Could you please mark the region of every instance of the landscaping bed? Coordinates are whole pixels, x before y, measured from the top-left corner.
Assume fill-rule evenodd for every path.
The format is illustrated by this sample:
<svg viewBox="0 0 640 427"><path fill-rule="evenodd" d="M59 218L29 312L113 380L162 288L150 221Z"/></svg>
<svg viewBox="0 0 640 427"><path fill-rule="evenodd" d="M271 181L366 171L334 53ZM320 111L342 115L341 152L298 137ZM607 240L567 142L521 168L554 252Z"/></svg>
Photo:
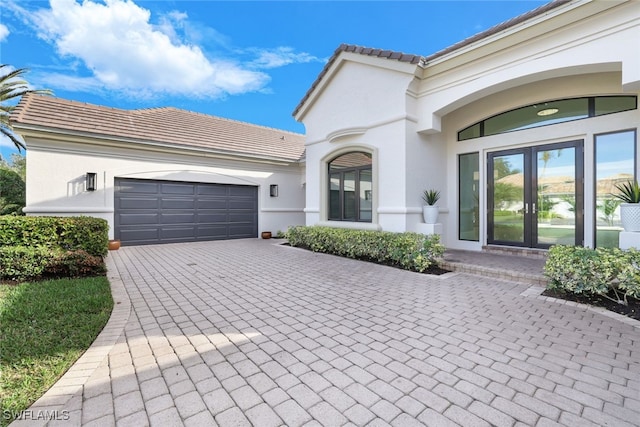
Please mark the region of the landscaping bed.
<svg viewBox="0 0 640 427"><path fill-rule="evenodd" d="M444 255L444 246L440 243L438 234L427 236L419 233L405 232L401 233L367 230L346 229L320 226L296 226L288 229L286 236L290 245L318 252L331 254L423 273L442 274L448 272L438 267L438 261Z"/></svg>
<svg viewBox="0 0 640 427"><path fill-rule="evenodd" d="M590 248L575 246L567 246L557 245L550 248L545 268L545 275L549 278L550 282L543 295L596 306L640 320L640 251L632 249L628 250L622 250L615 248Z"/></svg>

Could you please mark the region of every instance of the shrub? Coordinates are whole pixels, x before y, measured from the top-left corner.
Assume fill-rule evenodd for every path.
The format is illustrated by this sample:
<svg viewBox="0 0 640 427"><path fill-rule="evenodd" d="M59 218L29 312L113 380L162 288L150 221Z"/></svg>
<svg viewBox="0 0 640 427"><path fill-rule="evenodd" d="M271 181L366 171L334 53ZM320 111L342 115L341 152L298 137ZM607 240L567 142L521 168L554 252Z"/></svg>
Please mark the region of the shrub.
<svg viewBox="0 0 640 427"><path fill-rule="evenodd" d="M98 276L106 274L106 267L102 257L91 255L83 250L77 250L73 251L58 251L52 256L44 270L44 275L48 278L58 278L81 277Z"/></svg>
<svg viewBox="0 0 640 427"><path fill-rule="evenodd" d="M288 229L287 238L291 245L305 248L317 252L327 253L357 259L397 266L406 269L421 272L437 265L437 260L444 254L444 247L440 244L438 235L427 236L422 234L409 232L401 233L378 231L345 229L319 226L296 226Z"/></svg>
<svg viewBox="0 0 640 427"><path fill-rule="evenodd" d="M108 242L108 225L106 220L90 217L30 217L0 216L0 279L20 281L45 277L77 277L99 275L104 275L106 271L103 258L107 254Z"/></svg>
<svg viewBox="0 0 640 427"><path fill-rule="evenodd" d="M51 258L51 249L44 247L6 246L0 246L0 280L18 280L20 281L32 278L41 277Z"/></svg>
<svg viewBox="0 0 640 427"><path fill-rule="evenodd" d="M83 250L66 251L61 249L53 249L45 247L0 246L0 280L9 280L22 281L31 279L81 277L97 276L106 274L106 267L102 257L91 255Z"/></svg>
<svg viewBox="0 0 640 427"><path fill-rule="evenodd" d="M640 252L636 250L622 250L615 248L599 248L595 249L573 246L566 246L558 245L550 248L548 258L544 268L545 274L550 280L548 289L578 294L596 294L627 305L627 297L640 298ZM609 297L612 292L615 298Z"/></svg>
<svg viewBox="0 0 640 427"><path fill-rule="evenodd" d="M106 220L92 217L30 217L0 216L0 244L5 246L48 247L52 248L59 247L69 250L83 250L94 256L106 256L108 248L108 224Z"/></svg>

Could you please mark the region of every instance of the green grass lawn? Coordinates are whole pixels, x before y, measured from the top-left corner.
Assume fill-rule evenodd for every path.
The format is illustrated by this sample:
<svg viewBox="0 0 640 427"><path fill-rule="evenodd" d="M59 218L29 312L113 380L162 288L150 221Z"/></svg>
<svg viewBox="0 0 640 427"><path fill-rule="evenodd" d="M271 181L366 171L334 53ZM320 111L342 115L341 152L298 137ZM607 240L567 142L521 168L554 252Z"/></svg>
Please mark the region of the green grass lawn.
<svg viewBox="0 0 640 427"><path fill-rule="evenodd" d="M91 344L108 321L113 305L109 284L105 276L75 279L64 279L13 285L0 284L0 398L2 414L0 421L1 426L7 425L11 420L8 414L14 414L26 409L54 384Z"/></svg>

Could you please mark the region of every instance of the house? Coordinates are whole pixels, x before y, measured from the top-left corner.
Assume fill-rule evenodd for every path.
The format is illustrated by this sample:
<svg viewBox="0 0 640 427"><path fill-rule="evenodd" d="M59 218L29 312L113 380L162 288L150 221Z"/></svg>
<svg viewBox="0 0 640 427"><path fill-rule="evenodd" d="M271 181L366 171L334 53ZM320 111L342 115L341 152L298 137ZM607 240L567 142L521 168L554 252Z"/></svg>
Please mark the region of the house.
<svg viewBox="0 0 640 427"><path fill-rule="evenodd" d="M27 145L27 203L24 211L29 215L90 215L106 219L110 226L110 237L130 245L256 237L259 231L285 231L289 225L304 223L304 166L301 160L304 153L304 135L171 108L159 108L128 111L92 105L46 96L29 94L23 97L11 117L14 129L22 135Z"/></svg>
<svg viewBox="0 0 640 427"><path fill-rule="evenodd" d="M618 246L619 217L607 184L621 176L637 177L640 76L640 1L559 0L542 6L427 57L341 44L293 113L306 126L306 223L379 230L441 233L445 247L480 251L488 247L547 248L554 243L593 246ZM441 190L439 225L424 224L421 215L421 195L425 189Z"/></svg>
<svg viewBox="0 0 640 427"><path fill-rule="evenodd" d="M446 247L479 251L491 246L542 249L558 243L591 246L617 246L620 227L617 206L610 193L614 183L637 177L640 76L640 1L556 0L426 57L351 45L340 45L292 114L307 127L305 136L174 109L124 111L34 95L24 97L12 117L13 126L27 143L27 213L31 215L97 215L110 221L112 236L130 244L154 243L257 236L259 230L278 231L296 224L321 225L379 230L439 233ZM422 219L421 195L426 188L441 191L439 224L425 224Z"/></svg>

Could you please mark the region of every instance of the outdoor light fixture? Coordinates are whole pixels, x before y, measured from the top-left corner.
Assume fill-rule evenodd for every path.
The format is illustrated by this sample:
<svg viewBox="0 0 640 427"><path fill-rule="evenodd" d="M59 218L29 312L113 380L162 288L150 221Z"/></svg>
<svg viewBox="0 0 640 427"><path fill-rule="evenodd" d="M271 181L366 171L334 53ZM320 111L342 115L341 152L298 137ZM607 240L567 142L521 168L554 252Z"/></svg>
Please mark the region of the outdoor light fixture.
<svg viewBox="0 0 640 427"><path fill-rule="evenodd" d="M85 181L86 187L86 191L95 191L97 186L97 173L93 172L87 172L86 175Z"/></svg>
<svg viewBox="0 0 640 427"><path fill-rule="evenodd" d="M538 117L539 116L547 116L555 114L559 111L557 108L548 108L537 112Z"/></svg>
<svg viewBox="0 0 640 427"><path fill-rule="evenodd" d="M278 185L276 184L271 184L270 187L270 197L278 197Z"/></svg>

